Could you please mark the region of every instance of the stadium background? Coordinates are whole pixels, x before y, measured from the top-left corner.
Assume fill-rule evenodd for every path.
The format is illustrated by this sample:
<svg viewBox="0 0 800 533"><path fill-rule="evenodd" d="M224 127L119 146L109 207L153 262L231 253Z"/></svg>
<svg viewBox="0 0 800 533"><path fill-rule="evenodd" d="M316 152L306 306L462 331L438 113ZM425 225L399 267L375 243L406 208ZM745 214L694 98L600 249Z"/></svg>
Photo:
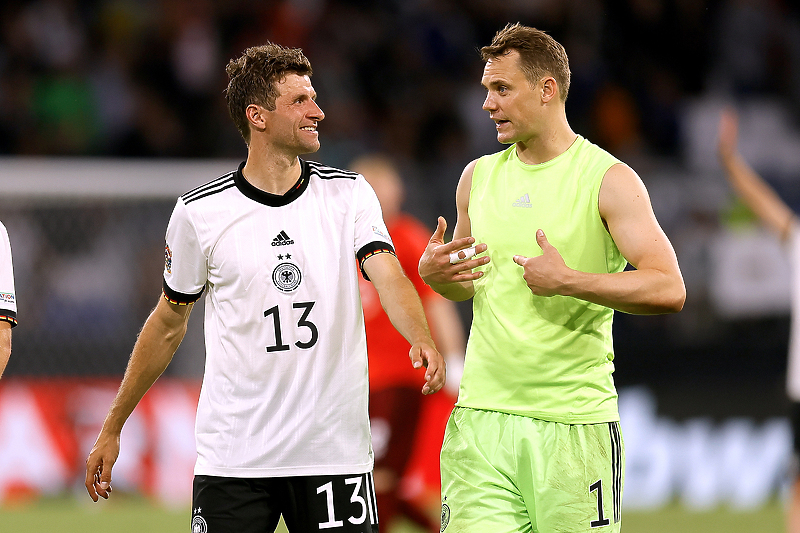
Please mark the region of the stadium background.
<svg viewBox="0 0 800 533"><path fill-rule="evenodd" d="M340 167L364 152L383 151L401 162L409 191L407 209L432 227L438 214L455 221L453 191L463 165L477 156L500 149L482 106L481 63L476 50L508 21L520 21L546 30L567 47L573 79L566 110L573 128L631 165L648 185L658 218L675 245L687 285L687 305L679 315L660 317L615 316L617 383L620 388L629 467L624 505L631 509L663 509L676 500L687 509L759 509L782 497L789 460L788 407L784 387L789 321L788 263L779 246L732 197L715 157L716 124L723 105L736 105L741 115L741 151L792 206L800 210L800 10L790 1L728 0L462 0L228 0L11 0L0 7L0 218L8 227L14 255L20 323L14 331L14 352L0 387L0 494L6 504L81 491L81 466L125 366L135 335L160 292L164 229L177 195L230 169L247 153L223 106L224 64L246 47L269 40L303 48L315 67L313 81L326 117L320 128L322 149L310 158ZM184 345L128 431L129 474L120 473L120 485L180 508L185 493L158 488L191 470L192 400L202 368L202 313L197 309ZM468 325L469 306L459 308Z"/></svg>

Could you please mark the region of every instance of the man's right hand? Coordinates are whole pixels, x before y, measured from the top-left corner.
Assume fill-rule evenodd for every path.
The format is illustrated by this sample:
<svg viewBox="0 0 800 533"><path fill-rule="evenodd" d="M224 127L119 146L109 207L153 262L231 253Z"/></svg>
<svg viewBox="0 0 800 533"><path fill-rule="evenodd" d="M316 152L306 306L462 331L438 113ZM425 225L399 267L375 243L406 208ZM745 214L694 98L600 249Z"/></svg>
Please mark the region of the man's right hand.
<svg viewBox="0 0 800 533"><path fill-rule="evenodd" d="M489 262L489 256L476 257L487 250L487 244L475 244L475 239L471 236L452 240L450 243L444 243L444 235L447 225L445 220L441 215L438 219L437 226L419 262L419 273L423 280L438 292L445 285L453 283L470 282L478 279L484 274L480 272L473 272L473 269ZM474 245L474 258L467 257Z"/></svg>

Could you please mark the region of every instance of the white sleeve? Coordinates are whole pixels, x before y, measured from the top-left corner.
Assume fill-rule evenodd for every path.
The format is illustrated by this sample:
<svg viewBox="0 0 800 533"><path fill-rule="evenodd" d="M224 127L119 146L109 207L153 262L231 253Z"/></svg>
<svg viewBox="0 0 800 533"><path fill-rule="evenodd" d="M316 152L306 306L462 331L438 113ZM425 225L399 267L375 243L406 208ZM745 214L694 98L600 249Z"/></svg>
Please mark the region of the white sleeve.
<svg viewBox="0 0 800 533"><path fill-rule="evenodd" d="M378 253L395 253L392 241L382 215L381 207L377 196L372 188L363 176L358 175L355 186L356 212L354 247L359 266L365 279L369 279L363 269L363 262L369 257Z"/></svg>
<svg viewBox="0 0 800 533"><path fill-rule="evenodd" d="M0 222L0 320L10 322L13 328L17 323L17 308L13 272L13 268L10 241L5 226Z"/></svg>
<svg viewBox="0 0 800 533"><path fill-rule="evenodd" d="M207 279L207 259L201 247L195 227L184 203L179 199L174 209L169 222L166 234L164 277L163 287L165 296L171 303L186 304L194 302L199 299L205 287Z"/></svg>

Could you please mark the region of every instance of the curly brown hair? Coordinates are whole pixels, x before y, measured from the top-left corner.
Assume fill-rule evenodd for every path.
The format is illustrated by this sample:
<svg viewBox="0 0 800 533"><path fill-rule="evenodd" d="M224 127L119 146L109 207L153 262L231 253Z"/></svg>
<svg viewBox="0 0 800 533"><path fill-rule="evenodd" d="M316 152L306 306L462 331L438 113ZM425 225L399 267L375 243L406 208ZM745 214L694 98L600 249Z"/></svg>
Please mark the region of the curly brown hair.
<svg viewBox="0 0 800 533"><path fill-rule="evenodd" d="M570 83L570 73L568 57L563 46L543 31L516 23L509 23L493 37L491 44L480 49L481 56L484 61L488 61L504 55L513 50L518 52L520 56L520 67L530 83L534 85L545 76L550 75L557 81L561 102L566 101Z"/></svg>
<svg viewBox="0 0 800 533"><path fill-rule="evenodd" d="M247 48L239 58L230 60L226 68L229 82L225 92L225 97L230 115L246 143L250 143L250 130L245 111L250 104L259 105L271 111L275 109L275 100L280 95L276 85L288 74L311 75L312 71L310 62L299 48L288 48L270 42L263 45Z"/></svg>

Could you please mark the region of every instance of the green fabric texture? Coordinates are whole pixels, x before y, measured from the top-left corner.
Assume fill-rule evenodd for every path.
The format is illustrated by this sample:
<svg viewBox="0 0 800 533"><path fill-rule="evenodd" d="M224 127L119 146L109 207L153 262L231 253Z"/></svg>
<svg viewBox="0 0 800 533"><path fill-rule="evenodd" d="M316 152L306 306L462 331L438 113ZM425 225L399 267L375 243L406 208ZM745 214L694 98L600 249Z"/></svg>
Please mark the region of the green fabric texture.
<svg viewBox="0 0 800 533"><path fill-rule="evenodd" d="M533 295L523 279L523 269L513 261L513 255L536 256L542 254L536 239L536 229L542 229L550 243L560 252L568 267L591 273L622 272L626 263L601 220L598 205L599 189L606 171L620 161L579 135L567 152L543 164L529 165L520 161L513 146L501 152L479 158L474 171L469 204L471 231L477 243L487 243L491 262L482 268L486 274L475 283L472 324L458 402L459 406L498 411L569 424L587 424L618 420L617 395L613 380L612 309L570 297L538 297Z"/></svg>

